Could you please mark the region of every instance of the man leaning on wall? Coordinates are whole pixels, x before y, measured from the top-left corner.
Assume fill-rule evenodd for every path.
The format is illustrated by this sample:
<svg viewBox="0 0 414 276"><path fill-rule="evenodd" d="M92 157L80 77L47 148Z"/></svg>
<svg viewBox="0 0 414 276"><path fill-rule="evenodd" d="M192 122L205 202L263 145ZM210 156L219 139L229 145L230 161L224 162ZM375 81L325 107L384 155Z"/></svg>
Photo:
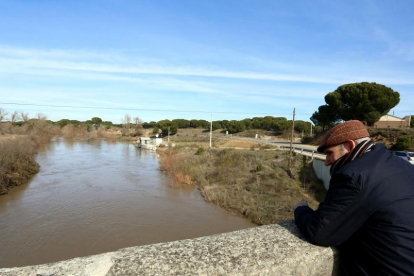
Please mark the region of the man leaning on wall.
<svg viewBox="0 0 414 276"><path fill-rule="evenodd" d="M414 275L414 166L389 152L383 143L373 143L365 126L360 121L352 120L335 126L326 134L317 150L326 154L325 166L330 166L331 179L329 189L325 199L319 206L317 210L313 210L304 202L298 203L295 207L295 221L298 227L308 240L315 245L328 246L334 246L338 248L340 255L341 272L345 275Z"/></svg>

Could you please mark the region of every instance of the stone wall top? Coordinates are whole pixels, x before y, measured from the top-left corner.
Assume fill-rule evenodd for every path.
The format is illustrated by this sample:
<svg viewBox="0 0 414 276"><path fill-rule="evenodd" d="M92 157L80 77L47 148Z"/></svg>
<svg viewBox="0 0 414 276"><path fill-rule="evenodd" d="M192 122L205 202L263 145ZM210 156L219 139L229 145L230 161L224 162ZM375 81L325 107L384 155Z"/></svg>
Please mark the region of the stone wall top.
<svg viewBox="0 0 414 276"><path fill-rule="evenodd" d="M6 268L0 269L0 275L10 276L19 275L94 275L98 276L103 275L332 275L335 265L336 255L331 248L314 246L305 241L293 221L283 223L252 228L221 234L171 242L122 249L114 252L74 259L48 264L18 268Z"/></svg>

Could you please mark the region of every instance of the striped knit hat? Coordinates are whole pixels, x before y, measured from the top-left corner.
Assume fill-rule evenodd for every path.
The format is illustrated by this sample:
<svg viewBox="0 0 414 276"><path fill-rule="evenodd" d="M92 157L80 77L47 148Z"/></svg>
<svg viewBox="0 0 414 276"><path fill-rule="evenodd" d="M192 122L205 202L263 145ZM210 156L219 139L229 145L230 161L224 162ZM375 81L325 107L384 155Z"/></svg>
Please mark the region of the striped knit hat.
<svg viewBox="0 0 414 276"><path fill-rule="evenodd" d="M326 148L341 144L347 141L352 140L368 137L370 136L368 132L363 123L357 120L350 120L335 126L331 129L328 132L324 137L317 149L318 152L323 152Z"/></svg>

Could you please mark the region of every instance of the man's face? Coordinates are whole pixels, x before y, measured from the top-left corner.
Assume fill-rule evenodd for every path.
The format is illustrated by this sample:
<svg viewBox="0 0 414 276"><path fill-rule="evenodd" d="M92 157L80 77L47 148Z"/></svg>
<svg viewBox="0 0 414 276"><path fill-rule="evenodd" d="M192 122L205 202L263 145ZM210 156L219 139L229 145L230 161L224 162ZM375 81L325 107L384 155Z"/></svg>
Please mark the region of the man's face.
<svg viewBox="0 0 414 276"><path fill-rule="evenodd" d="M337 145L335 146L330 147L326 149L325 149L324 153L326 154L325 166L327 166L331 165L337 160L349 152L349 150L347 150L347 147L343 145Z"/></svg>

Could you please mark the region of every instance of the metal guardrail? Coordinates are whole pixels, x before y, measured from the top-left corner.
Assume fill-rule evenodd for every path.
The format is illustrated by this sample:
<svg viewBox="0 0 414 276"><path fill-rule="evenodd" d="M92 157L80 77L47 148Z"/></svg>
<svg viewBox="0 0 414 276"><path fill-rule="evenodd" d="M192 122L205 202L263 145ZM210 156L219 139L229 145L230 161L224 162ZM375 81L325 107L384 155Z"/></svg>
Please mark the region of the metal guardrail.
<svg viewBox="0 0 414 276"><path fill-rule="evenodd" d="M294 152L297 153L312 157L312 159L317 158L315 159L325 160L326 156L327 155L318 152L314 150L300 147L294 146L293 149ZM290 146L289 146L282 145L278 148L286 150L290 149Z"/></svg>

